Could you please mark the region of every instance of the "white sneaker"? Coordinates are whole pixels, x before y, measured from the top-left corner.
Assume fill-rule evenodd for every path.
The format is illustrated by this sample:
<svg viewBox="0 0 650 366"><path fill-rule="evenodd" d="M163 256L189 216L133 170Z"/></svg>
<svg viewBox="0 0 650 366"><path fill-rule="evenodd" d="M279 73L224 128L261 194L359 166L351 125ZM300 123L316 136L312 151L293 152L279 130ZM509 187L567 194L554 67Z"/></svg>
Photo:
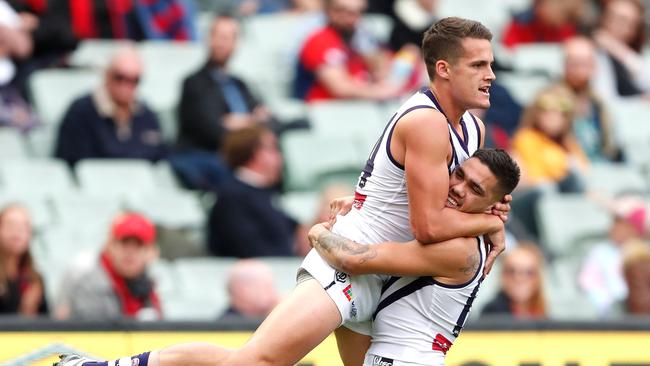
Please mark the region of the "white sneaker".
<svg viewBox="0 0 650 366"><path fill-rule="evenodd" d="M60 360L52 365L55 366L81 366L87 362L101 362L101 361L84 357L74 354L63 354L59 356Z"/></svg>

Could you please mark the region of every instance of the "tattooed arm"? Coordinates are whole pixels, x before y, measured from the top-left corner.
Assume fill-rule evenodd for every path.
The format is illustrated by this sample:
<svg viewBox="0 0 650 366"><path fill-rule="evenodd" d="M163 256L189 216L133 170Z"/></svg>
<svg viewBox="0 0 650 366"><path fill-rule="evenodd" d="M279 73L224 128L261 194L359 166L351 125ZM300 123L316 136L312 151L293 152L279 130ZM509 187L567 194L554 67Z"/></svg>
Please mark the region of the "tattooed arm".
<svg viewBox="0 0 650 366"><path fill-rule="evenodd" d="M388 242L371 245L360 244L333 233L323 223L313 226L309 233L309 239L311 244L328 263L337 269L352 275L369 274L373 273L403 276L423 276L427 275L446 278L461 283L472 277L479 265L479 256L477 238L458 238L438 243L434 245L424 245L416 241L406 243Z"/></svg>

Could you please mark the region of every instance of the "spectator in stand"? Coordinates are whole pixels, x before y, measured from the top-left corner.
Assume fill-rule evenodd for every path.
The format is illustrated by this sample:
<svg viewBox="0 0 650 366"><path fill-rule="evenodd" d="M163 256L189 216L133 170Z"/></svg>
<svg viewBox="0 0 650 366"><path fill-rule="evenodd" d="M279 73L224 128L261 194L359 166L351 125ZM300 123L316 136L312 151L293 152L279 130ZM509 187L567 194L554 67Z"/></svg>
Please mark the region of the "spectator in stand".
<svg viewBox="0 0 650 366"><path fill-rule="evenodd" d="M593 34L593 39L599 48L596 78L594 82L595 89L603 98L626 97L650 93L650 75L647 71L650 66L648 62L642 55L642 51L645 41L645 31L643 22L645 11L643 4L637 0L612 0L607 2L601 17L600 25Z"/></svg>
<svg viewBox="0 0 650 366"><path fill-rule="evenodd" d="M575 110L575 106L572 94L566 88L559 86L553 86L542 91L528 107L524 113L520 127L513 139L512 146L514 155L518 161L522 170L521 188L548 185L557 186L562 192L577 192L583 189L580 179L583 172L588 165L588 159L579 144L573 132L572 122Z"/></svg>
<svg viewBox="0 0 650 366"><path fill-rule="evenodd" d="M271 311L279 301L280 298L274 283L273 274L269 266L263 262L253 259L244 259L236 262L229 272L227 282L227 289L229 297L229 307L221 317L221 319L264 319Z"/></svg>
<svg viewBox="0 0 650 366"><path fill-rule="evenodd" d="M577 1L557 0L534 0L532 6L523 12L514 16L509 25L507 25L502 38L504 46L511 48L521 44L538 43L561 42L577 34L576 17Z"/></svg>
<svg viewBox="0 0 650 366"><path fill-rule="evenodd" d="M68 54L76 48L78 41L73 31L66 12L61 7L50 4L45 0L12 0L11 2L19 12L35 17L35 29L30 33L34 49L30 58L19 61L15 84L26 98L29 94L28 82L30 74L39 69L51 67L58 67L66 64Z"/></svg>
<svg viewBox="0 0 650 366"><path fill-rule="evenodd" d="M642 197L632 195L620 197L608 205L614 219L610 228L608 240L591 247L587 254L578 278L580 286L587 296L600 316L606 316L612 313L626 297L628 293L623 271L624 253L630 243L646 238L650 238L650 211L647 203Z"/></svg>
<svg viewBox="0 0 650 366"><path fill-rule="evenodd" d="M530 243L519 243L516 247L507 252L502 260L503 266L501 272L501 289L495 298L484 307L481 315L507 315L517 319L543 319L547 318L546 303L543 288L543 282L544 258L537 245Z"/></svg>
<svg viewBox="0 0 650 366"><path fill-rule="evenodd" d="M0 314L15 314L30 317L47 314L47 306L44 295L44 286L42 278L35 267L29 248L32 232L29 214L25 208L16 204L9 204L0 211Z"/></svg>
<svg viewBox="0 0 650 366"><path fill-rule="evenodd" d="M141 61L134 46L127 45L121 48L114 54L104 74L104 82L93 92L74 101L68 109L60 126L56 145L55 156L65 160L72 165L83 158L129 158L156 161L165 157L167 150L156 115L141 101L137 99L136 91L143 72Z"/></svg>
<svg viewBox="0 0 650 366"><path fill-rule="evenodd" d="M240 27L239 23L235 18L221 14L212 21L209 45L209 58L206 64L197 72L186 79L183 86L179 110L179 119L180 123L177 150L170 159L171 164L186 186L193 189L212 190L218 189L222 183L230 177L230 171L217 154L221 146L222 138L226 132L254 125L260 123L276 124L268 110L257 101L243 81L227 72L226 66L237 45Z"/></svg>
<svg viewBox="0 0 650 366"><path fill-rule="evenodd" d="M564 45L564 78L560 83L573 93L575 104L573 130L580 145L590 161L621 161L621 151L616 147L613 136L613 129L612 122L600 97L592 90L591 83L595 76L596 58L595 48L590 39L579 36L566 41Z"/></svg>
<svg viewBox="0 0 650 366"><path fill-rule="evenodd" d="M45 7L65 15L77 38L82 39L130 39L136 41L148 39L185 41L196 39L196 34L192 2L181 0L137 0L127 1L105 0L81 0L65 1L43 0L38 3L45 3Z"/></svg>
<svg viewBox="0 0 650 366"><path fill-rule="evenodd" d="M296 248L302 247L298 241L307 239L305 232L296 221L274 206L274 188L281 178L283 160L277 145L277 140L272 131L260 125L256 125L230 132L226 137L223 148L224 157L234 172L234 179L225 184L217 193L218 199L211 211L209 219L208 248L214 255L244 258L264 256L290 256L296 254Z"/></svg>
<svg viewBox="0 0 650 366"><path fill-rule="evenodd" d="M625 246L624 252L623 269L626 284L629 290L625 302L627 314L647 316L650 315L650 244L645 241L635 241Z"/></svg>
<svg viewBox="0 0 650 366"><path fill-rule="evenodd" d="M146 218L136 213L129 213L118 216L114 221L107 242L97 264L81 276L76 276L76 281L64 285L68 288L62 291L70 297L61 301L69 307L69 317L73 319L100 320L113 320L123 318L133 318L145 320L161 319L162 315L160 303L152 282L146 272L148 265L157 258L158 252L155 242L155 226ZM60 315L66 313L57 311Z"/></svg>
<svg viewBox="0 0 650 366"><path fill-rule="evenodd" d="M20 60L25 60L32 56L33 46L31 35L38 24L38 20L33 15L25 13L18 13L4 0L0 0L0 126L10 126L25 131L37 125L39 121L24 98L19 84L16 79L17 75L16 71L17 67L15 61Z"/></svg>
<svg viewBox="0 0 650 366"><path fill-rule="evenodd" d="M288 12L301 13L314 12L322 10L322 0L236 0L237 14L244 17L259 14L264 14L280 12Z"/></svg>
<svg viewBox="0 0 650 366"><path fill-rule="evenodd" d="M390 65L389 57L377 47L361 47L356 40L357 26L366 7L366 0L326 0L325 9L327 25L309 36L299 52L296 78L294 82L294 93L296 97L311 102L338 99L360 99L383 100L394 98L401 94L404 86L400 83L393 83L388 81Z"/></svg>

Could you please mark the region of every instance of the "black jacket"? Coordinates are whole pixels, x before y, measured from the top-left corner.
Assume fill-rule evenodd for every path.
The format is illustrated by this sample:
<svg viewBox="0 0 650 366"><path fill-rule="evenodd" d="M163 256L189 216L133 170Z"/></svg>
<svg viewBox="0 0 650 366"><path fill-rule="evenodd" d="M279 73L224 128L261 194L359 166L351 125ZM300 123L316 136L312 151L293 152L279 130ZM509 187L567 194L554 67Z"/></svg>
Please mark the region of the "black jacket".
<svg viewBox="0 0 650 366"><path fill-rule="evenodd" d="M183 84L181 99L178 111L179 130L178 145L179 150L189 150L198 149L213 152L217 151L220 147L225 130L223 126L223 116L230 112L220 86L211 75L212 65L206 64L202 69L187 78ZM256 107L258 103L242 80L231 76L239 88L250 111Z"/></svg>

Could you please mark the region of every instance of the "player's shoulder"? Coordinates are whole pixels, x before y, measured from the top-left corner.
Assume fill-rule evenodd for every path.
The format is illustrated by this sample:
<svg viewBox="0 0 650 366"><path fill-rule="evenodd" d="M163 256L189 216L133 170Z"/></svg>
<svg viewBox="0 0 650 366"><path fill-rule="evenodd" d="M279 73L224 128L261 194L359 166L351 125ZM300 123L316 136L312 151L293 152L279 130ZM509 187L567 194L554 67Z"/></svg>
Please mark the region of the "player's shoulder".
<svg viewBox="0 0 650 366"><path fill-rule="evenodd" d="M438 131L447 130L447 121L444 115L436 109L432 107L423 107L421 108L415 108L409 111L402 116L396 128L398 129L405 130L415 129L423 131Z"/></svg>

